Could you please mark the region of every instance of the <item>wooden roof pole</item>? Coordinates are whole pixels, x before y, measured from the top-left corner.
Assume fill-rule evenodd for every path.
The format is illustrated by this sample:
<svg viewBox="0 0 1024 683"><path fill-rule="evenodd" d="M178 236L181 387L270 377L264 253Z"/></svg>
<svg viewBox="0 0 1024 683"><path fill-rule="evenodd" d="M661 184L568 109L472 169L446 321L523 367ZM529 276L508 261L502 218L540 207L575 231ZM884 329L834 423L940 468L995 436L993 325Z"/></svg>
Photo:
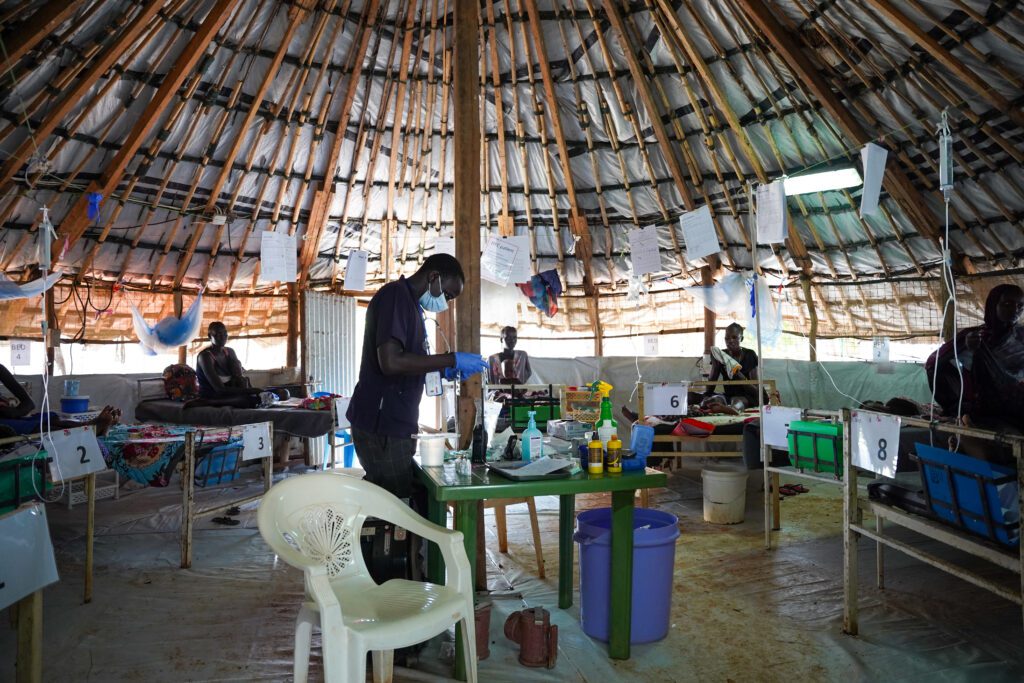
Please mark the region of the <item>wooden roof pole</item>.
<svg viewBox="0 0 1024 683"><path fill-rule="evenodd" d="M903 31L934 58L974 91L982 99L988 102L998 111L1004 114L1016 125L1024 127L1024 114L990 86L980 77L905 14L895 7L887 0L868 0L880 13L901 27Z"/></svg>
<svg viewBox="0 0 1024 683"><path fill-rule="evenodd" d="M73 87L65 92L63 97L47 114L46 118L34 128L33 134L22 142L0 169L0 188L5 188L9 183L15 174L36 150L36 143L45 140L80 102L117 60L123 56L145 30L149 28L152 20L163 5L165 0L152 0L144 6L132 22L104 52L97 57L95 62L78 80ZM83 209L87 208L87 198Z"/></svg>
<svg viewBox="0 0 1024 683"><path fill-rule="evenodd" d="M454 167L459 170L454 177L454 229L456 255L465 273L466 281L462 295L455 300L456 320L456 341L453 347L464 352L480 353L480 215L481 191L479 110L480 106L479 49L477 34L480 17L479 0L453 0L454 43L452 71L454 122L453 157ZM478 374L463 383L458 410L463 432L460 437L461 448L468 447L475 418L474 399L480 396L481 378Z"/></svg>
<svg viewBox="0 0 1024 683"><path fill-rule="evenodd" d="M348 124L351 119L352 106L360 80L360 72L372 33L372 24L378 10L379 0L369 0L357 30L360 35L358 45L353 48L355 57L351 62L351 70L341 107L337 131L334 138L326 166L325 178L313 196L313 201L298 262L299 269L298 284L300 288L304 286L308 276L308 271L318 252L319 243L328 222L330 209L335 191L335 175Z"/></svg>
<svg viewBox="0 0 1024 683"><path fill-rule="evenodd" d="M864 144L874 138L842 103L816 67L819 60L810 51L803 49L803 42L797 35L783 26L772 11L767 8L762 0L735 0L750 19L766 36L779 55L798 78L807 86L855 144ZM920 199L920 193L900 168L888 168L885 181L891 195L899 200L912 219L919 234L937 242L939 235L935 227L938 218Z"/></svg>
<svg viewBox="0 0 1024 683"><path fill-rule="evenodd" d="M528 12L530 34L536 50L541 73L545 96L548 103L547 111L550 116L563 174L566 191L570 205L569 227L572 234L577 239L575 255L582 261L583 273L583 289L588 298L588 310L595 333L594 339L596 356L602 355L603 348L598 307L598 290L593 281L592 264L592 255L593 249L590 231L586 218L579 206L567 147L561 124L558 103L546 47L541 29L541 21L536 0L522 0ZM503 125L499 119L499 126Z"/></svg>
<svg viewBox="0 0 1024 683"><path fill-rule="evenodd" d="M25 22L7 30L0 39L5 47L6 58L0 61L0 73L6 74L20 59L43 39L50 35L83 4L83 0L53 0L31 15Z"/></svg>
<svg viewBox="0 0 1024 683"><path fill-rule="evenodd" d="M141 115L137 119L134 127L114 156L101 173L99 179L90 183L87 192L82 194L59 225L59 239L53 244L53 254L57 255L67 246L71 246L81 237L88 225L88 193L97 192L106 197L116 188L128 164L153 128L157 125L163 112L173 99L178 89L201 58L206 49L230 15L237 0L221 0L211 10L157 90ZM156 7L148 15L144 23L149 22L163 3L155 2ZM7 181L7 173L5 167L0 185ZM50 128L50 132L61 119L58 118ZM73 98L71 104L79 100L81 95Z"/></svg>

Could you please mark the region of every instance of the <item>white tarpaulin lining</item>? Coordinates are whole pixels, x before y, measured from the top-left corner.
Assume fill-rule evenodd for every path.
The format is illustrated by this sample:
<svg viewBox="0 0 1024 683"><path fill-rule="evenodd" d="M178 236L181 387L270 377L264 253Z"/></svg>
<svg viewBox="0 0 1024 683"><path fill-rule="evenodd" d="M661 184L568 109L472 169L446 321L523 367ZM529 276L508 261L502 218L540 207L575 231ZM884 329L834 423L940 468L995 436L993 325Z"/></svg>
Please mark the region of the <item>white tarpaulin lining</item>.
<svg viewBox="0 0 1024 683"><path fill-rule="evenodd" d="M305 230L311 192L326 173L324 163L337 126L337 111L328 113L326 136L313 148L316 117L329 88L340 89L349 81L343 69L362 7L356 2L336 44L315 43L312 75L327 61L327 78L303 82L310 95L310 117L300 124L292 107L298 60L313 39L311 19L302 23L261 109L258 137L250 130L235 163L250 159L252 171L237 167L221 191L218 209L231 207L232 221L223 229L171 211L146 207L162 189L161 205L196 211L207 205L209 189L231 144L288 18L280 8L243 1L236 14L253 23L249 32L228 21L193 97L170 127L151 164L138 154L146 175L133 188L130 202L119 212L92 263L93 269L144 281L154 275L166 285L178 270L177 254L198 230L202 231L187 273L189 285L205 277L212 289L249 286L260 244L251 229ZM485 25L484 40L496 36L503 111L497 116L488 41L483 68L486 166L484 220L492 229L502 208L497 124L505 127L510 213L522 235L530 214L537 271L558 258L552 211L557 210L562 243L568 244L565 219L570 207L549 116L557 111L566 138L580 209L591 218L597 283L621 282L628 273L627 229L657 223L665 267L679 272L676 243L687 256L676 218L683 207L615 33L596 7L610 64L582 4L559 19L541 2L544 47L553 70L557 105L544 104L535 45L529 52L536 84L531 86L523 47L525 14L512 16L513 38L508 37L505 5L495 6L495 26ZM371 39L337 173L340 177L330 215L346 229L324 231L313 273L318 279L336 274L329 257L359 247L379 255L381 220L386 216L390 154L405 154L393 199L399 260L429 254L435 236L451 231L453 160L450 115L442 122L443 87L429 85L443 77L439 48L428 64L429 35L414 37L412 84L402 105L401 127L430 130L430 140L395 140L394 101L381 111L387 93L393 94L404 29L404 11L391 2ZM712 70L770 178L855 152L853 141L836 139L834 122L813 110L777 57L765 63L746 23L714 3L693 2L675 11ZM959 165L970 164L972 179L961 173L953 200L953 245L988 268L1021 249L1020 231L1010 221L1024 209L1024 172L990 134L993 129L1010 145L1024 145L1024 135L930 61L919 67L970 103L986 130L953 111ZM684 83L649 10L634 5L623 13L653 63L652 92L668 97L666 125L669 135L685 132L687 155L698 163L702 183L689 189L699 204L709 199L725 239L725 262L748 268L746 182L756 177L741 155L738 169L724 152L739 148L735 133L720 126L705 139L702 126L713 106L691 73ZM120 87L105 88L102 80L74 111L58 138L72 134L29 197L18 199L0 242L12 250L32 224L40 201L49 201L57 226L77 195L53 190L56 182L81 164L78 184L96 176L130 130L152 90L145 79L170 69L171 56L153 64L167 43L153 39L121 64ZM938 112L933 96L916 98L927 81L893 70L919 56L885 30L868 10L846 3L827 9L815 25L832 34L839 28L864 51L865 72L893 73L904 99L888 88L868 91L827 45L817 53L845 75L847 88L878 122L874 132L882 134L910 127L886 140L931 180ZM883 274L879 252L894 273L914 267L906 250L924 267L940 257L931 240L915 238L912 223L884 192L882 206L893 218L867 218L870 238L856 213L859 191L851 205L839 192L790 200L791 217L820 275ZM1010 70L1024 71L1022 54L957 10L957 2L932 2L930 23L904 3L895 3L929 30L940 19L974 35L971 42ZM7 119L66 66L57 54L39 54L39 65L4 100ZM1019 84L1008 85L997 70L959 49L956 55L1006 98L1020 97ZM70 30L78 42L93 39L118 13L116 2ZM62 260L72 273L91 252L101 232L94 228ZM177 17L156 35L183 45L185 17ZM775 2L772 7L796 22L805 20L794 2ZM780 269L777 255L764 247L756 255L763 268ZM33 250L9 254L9 269L33 263ZM234 83L245 74L236 109L224 119ZM580 284L581 269L568 266L561 271L569 286ZM107 200L96 224L105 227L117 203ZM1019 36L1019 25L994 14L1001 30ZM359 119L370 128L359 151L354 146ZM3 153L26 136L21 128L0 144ZM615 84L636 116L636 128L620 106ZM723 59L697 25L706 26L727 56ZM938 197L922 189L921 197L940 216ZM587 130L582 127L575 89L587 107ZM689 99L688 89L699 95L699 116ZM535 91L547 117L534 114ZM983 16L989 3L967 2ZM599 229L602 204L611 226ZM808 23L803 37L810 41L818 30ZM248 235L240 266L233 258ZM781 249L788 270L799 266ZM379 141L375 167L366 163ZM578 81L570 81L569 59ZM232 59L240 45L249 51Z"/></svg>

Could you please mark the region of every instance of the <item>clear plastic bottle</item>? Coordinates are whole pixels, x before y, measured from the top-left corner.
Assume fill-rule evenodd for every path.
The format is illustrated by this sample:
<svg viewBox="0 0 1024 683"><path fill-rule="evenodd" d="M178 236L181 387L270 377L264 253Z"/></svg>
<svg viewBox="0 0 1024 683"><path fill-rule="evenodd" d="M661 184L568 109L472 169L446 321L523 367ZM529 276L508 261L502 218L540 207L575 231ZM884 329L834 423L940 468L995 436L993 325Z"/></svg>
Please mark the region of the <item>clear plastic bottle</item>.
<svg viewBox="0 0 1024 683"><path fill-rule="evenodd" d="M522 445L522 459L525 461L537 460L543 456L543 435L537 427L535 420L536 411L528 411L528 417L529 419L527 428L523 432L521 437Z"/></svg>

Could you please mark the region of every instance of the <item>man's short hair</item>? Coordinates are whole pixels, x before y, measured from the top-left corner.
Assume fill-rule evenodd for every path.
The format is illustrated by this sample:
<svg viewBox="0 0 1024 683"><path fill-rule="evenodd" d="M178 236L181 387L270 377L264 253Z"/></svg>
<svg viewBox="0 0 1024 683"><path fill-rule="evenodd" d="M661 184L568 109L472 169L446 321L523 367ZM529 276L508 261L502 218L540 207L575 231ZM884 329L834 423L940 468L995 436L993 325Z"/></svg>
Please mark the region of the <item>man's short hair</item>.
<svg viewBox="0 0 1024 683"><path fill-rule="evenodd" d="M744 333L744 327L738 323L734 322L729 325L724 329L727 331L734 330L738 332L738 334L742 336Z"/></svg>
<svg viewBox="0 0 1024 683"><path fill-rule="evenodd" d="M217 329L224 329L226 332L226 326L223 322L219 321L214 321L209 324L207 330L207 337L211 334Z"/></svg>
<svg viewBox="0 0 1024 683"><path fill-rule="evenodd" d="M514 326L509 325L504 327L503 327L500 332L501 336L504 336L507 331L517 332L517 328Z"/></svg>
<svg viewBox="0 0 1024 683"><path fill-rule="evenodd" d="M458 260L449 254L433 254L426 259L420 269L426 271L436 271L442 276L457 277L464 285L465 281L465 276L462 268Z"/></svg>

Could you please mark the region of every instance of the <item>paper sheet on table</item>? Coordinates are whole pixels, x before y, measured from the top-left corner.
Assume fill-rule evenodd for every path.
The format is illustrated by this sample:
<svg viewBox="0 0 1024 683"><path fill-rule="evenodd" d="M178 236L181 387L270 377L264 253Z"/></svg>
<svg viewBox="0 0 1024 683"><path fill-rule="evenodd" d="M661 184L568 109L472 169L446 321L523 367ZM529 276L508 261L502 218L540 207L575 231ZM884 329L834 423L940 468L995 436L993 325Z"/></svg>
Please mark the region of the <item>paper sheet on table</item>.
<svg viewBox="0 0 1024 683"><path fill-rule="evenodd" d="M860 216L872 215L877 211L880 192L884 175L888 151L884 148L873 143L868 143L861 149L861 154L864 178L862 192L860 210Z"/></svg>
<svg viewBox="0 0 1024 683"><path fill-rule="evenodd" d="M510 242L506 239L492 237L487 243L481 256L481 277L502 286L507 286L510 282L518 249L514 242Z"/></svg>
<svg viewBox="0 0 1024 683"><path fill-rule="evenodd" d="M435 240L434 247L434 254L447 254L455 256L455 237L439 237Z"/></svg>
<svg viewBox="0 0 1024 683"><path fill-rule="evenodd" d="M516 470L517 476L542 476L571 466L571 461L562 459L553 459L545 456L537 460Z"/></svg>
<svg viewBox="0 0 1024 683"><path fill-rule="evenodd" d="M784 242L787 228L786 199L783 180L779 180L770 184L757 186L756 195L756 210L757 244L768 244Z"/></svg>
<svg viewBox="0 0 1024 683"><path fill-rule="evenodd" d="M662 268L660 252L658 246L657 226L649 226L644 228L630 231L629 236L632 268L634 275L640 276L649 273L660 272Z"/></svg>
<svg viewBox="0 0 1024 683"><path fill-rule="evenodd" d="M368 256L367 251L357 250L349 251L344 281L344 289L352 291L364 291L366 284L367 264Z"/></svg>
<svg viewBox="0 0 1024 683"><path fill-rule="evenodd" d="M683 234L688 258L692 260L713 254L719 253L721 249L709 207L705 205L694 211L687 212L681 215L680 224Z"/></svg>
<svg viewBox="0 0 1024 683"><path fill-rule="evenodd" d="M296 282L297 277L296 236L272 231L264 231L262 234L260 254L261 265L260 280L267 281Z"/></svg>

